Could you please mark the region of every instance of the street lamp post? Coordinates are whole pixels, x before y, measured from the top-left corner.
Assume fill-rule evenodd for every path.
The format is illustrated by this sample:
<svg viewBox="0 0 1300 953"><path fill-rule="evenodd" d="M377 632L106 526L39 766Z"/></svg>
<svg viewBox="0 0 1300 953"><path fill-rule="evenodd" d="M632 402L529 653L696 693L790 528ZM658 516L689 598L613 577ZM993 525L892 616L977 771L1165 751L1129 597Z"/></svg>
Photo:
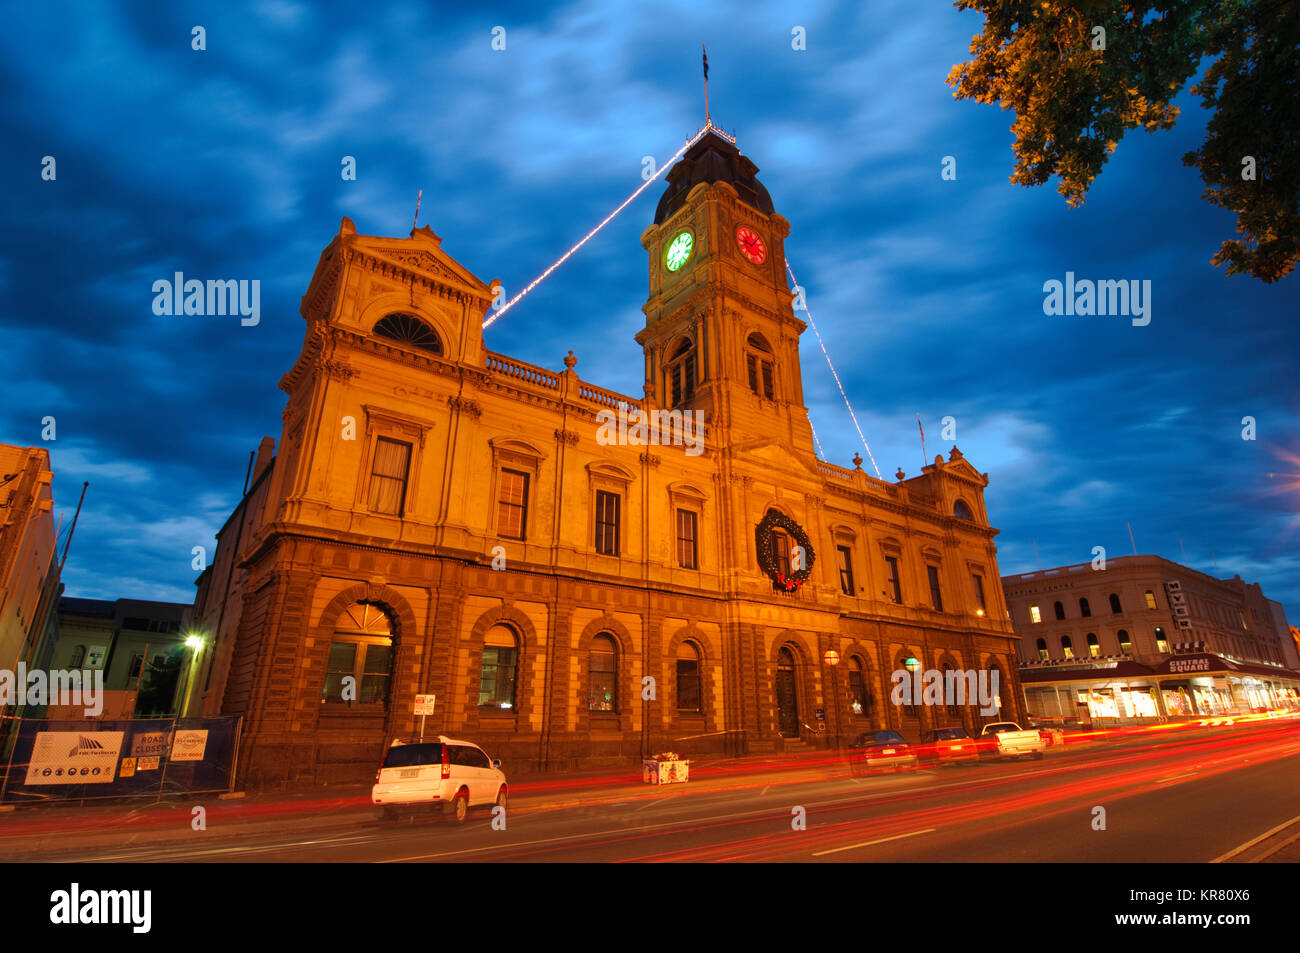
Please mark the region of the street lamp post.
<svg viewBox="0 0 1300 953"><path fill-rule="evenodd" d="M185 640L184 645L190 649L190 662L184 699L180 717L184 718L188 716L199 656L204 645L203 637L191 633Z"/></svg>
<svg viewBox="0 0 1300 953"><path fill-rule="evenodd" d="M838 691L837 668L840 662L840 657L837 651L831 649L824 652L824 662L831 670L833 683L832 694L832 706L834 713L835 751L840 749L840 714L839 710L840 698Z"/></svg>
<svg viewBox="0 0 1300 953"><path fill-rule="evenodd" d="M917 740L923 740L924 726L921 707L922 699L915 697L915 686L914 675L916 671L920 666L919 660L914 656L910 656L904 660L904 667L908 670L909 676L913 676L913 693L912 701L916 714L918 725L918 731L923 736Z"/></svg>

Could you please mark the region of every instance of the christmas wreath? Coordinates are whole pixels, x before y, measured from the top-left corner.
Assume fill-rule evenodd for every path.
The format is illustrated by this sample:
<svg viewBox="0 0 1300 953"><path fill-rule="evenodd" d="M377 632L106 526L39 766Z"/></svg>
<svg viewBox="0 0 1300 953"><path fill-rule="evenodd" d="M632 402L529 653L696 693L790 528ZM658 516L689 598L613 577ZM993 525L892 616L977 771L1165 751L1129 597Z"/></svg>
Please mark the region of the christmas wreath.
<svg viewBox="0 0 1300 953"><path fill-rule="evenodd" d="M815 557L814 549L807 535L799 524L789 517L770 508L756 528L756 549L760 568L773 582L773 587L788 592L797 591L810 576ZM774 529L780 529L789 534L804 553L803 565L786 576L778 563L772 534Z"/></svg>

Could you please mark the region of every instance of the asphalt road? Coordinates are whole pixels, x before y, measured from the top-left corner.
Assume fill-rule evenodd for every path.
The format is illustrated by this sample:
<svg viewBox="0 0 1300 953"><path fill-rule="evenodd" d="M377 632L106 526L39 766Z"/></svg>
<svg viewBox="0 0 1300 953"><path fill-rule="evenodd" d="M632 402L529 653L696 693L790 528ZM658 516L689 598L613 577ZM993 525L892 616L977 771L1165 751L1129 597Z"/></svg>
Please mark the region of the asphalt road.
<svg viewBox="0 0 1300 953"><path fill-rule="evenodd" d="M379 822L363 797L285 800L210 809L206 830L192 831L190 805L160 807L152 826L133 825L148 808L99 808L84 816L64 811L58 823L37 825L35 810L0 816L0 859L12 861L377 862L773 861L794 862L1024 861L1197 862L1266 859L1271 845L1300 831L1300 721L1291 720L1201 729L1182 729L1052 749L1044 760L988 763L852 777L841 764L822 758L791 765L772 760L703 768L686 784L654 788L589 780L569 784L517 783L503 830L495 829L488 814L474 815L460 828L440 818Z"/></svg>

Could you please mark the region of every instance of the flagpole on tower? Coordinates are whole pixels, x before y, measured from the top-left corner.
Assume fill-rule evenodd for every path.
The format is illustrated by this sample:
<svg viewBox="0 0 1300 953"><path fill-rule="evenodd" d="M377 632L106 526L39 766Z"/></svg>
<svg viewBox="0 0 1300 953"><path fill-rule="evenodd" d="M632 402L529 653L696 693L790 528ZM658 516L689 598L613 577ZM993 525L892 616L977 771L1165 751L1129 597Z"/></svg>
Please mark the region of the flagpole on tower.
<svg viewBox="0 0 1300 953"><path fill-rule="evenodd" d="M711 121L709 108L708 89L707 80L708 82L708 68L707 51L705 46L702 42L703 60L704 93L706 108L706 129L711 125Z"/></svg>

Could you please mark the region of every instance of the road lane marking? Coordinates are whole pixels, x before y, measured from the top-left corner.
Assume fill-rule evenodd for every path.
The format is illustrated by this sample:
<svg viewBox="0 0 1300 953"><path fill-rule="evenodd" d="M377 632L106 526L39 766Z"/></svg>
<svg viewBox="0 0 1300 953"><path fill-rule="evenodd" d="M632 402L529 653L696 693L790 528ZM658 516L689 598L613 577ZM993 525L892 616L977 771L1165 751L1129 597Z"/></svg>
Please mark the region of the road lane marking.
<svg viewBox="0 0 1300 953"><path fill-rule="evenodd" d="M1266 860L1292 844L1300 840L1300 834L1296 834L1269 850L1257 857L1254 862L1258 863Z"/></svg>
<svg viewBox="0 0 1300 953"><path fill-rule="evenodd" d="M1156 784L1161 784L1172 781L1194 776L1200 772L1195 771L1187 773L1157 780Z"/></svg>
<svg viewBox="0 0 1300 953"><path fill-rule="evenodd" d="M907 833L860 843L817 852L814 852L812 856L822 856L839 852L865 847L927 833L934 832L935 829L925 829Z"/></svg>
<svg viewBox="0 0 1300 953"><path fill-rule="evenodd" d="M1279 825L1213 860L1209 863L1220 863L1229 860L1286 828L1300 821L1300 814Z"/></svg>

